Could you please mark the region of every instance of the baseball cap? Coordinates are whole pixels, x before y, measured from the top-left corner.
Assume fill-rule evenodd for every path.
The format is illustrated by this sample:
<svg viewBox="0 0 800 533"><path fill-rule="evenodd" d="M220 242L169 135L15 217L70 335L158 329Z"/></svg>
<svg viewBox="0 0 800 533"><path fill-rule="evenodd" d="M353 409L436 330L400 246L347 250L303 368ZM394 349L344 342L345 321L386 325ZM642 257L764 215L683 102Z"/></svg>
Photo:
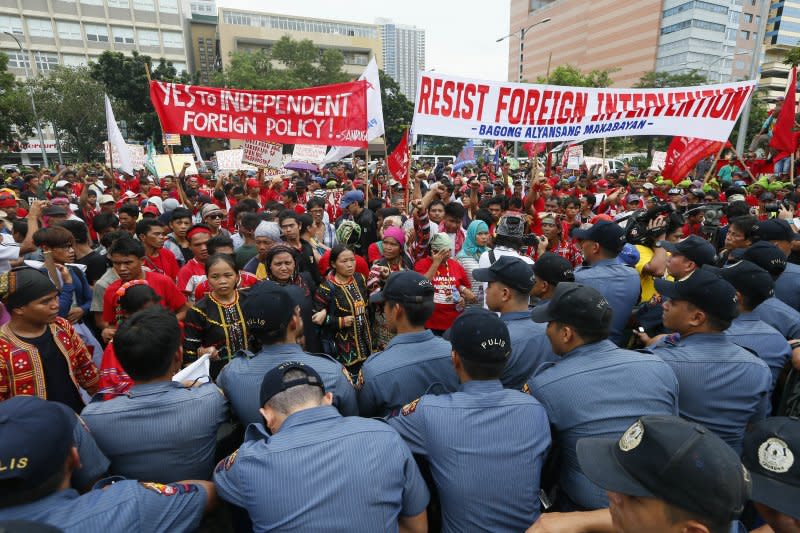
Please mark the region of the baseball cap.
<svg viewBox="0 0 800 533"><path fill-rule="evenodd" d="M0 480L6 481L15 480L15 490L24 490L38 487L62 469L68 454L73 445L73 428L75 424L74 414L61 404L30 396L16 396L0 403L0 462L4 467L0 472Z"/></svg>
<svg viewBox="0 0 800 533"><path fill-rule="evenodd" d="M393 273L387 279L383 289L371 295L370 300L371 303L382 303L388 300L389 301L401 303L422 303L428 301L432 301L434 293L432 282L420 274L413 271L402 271Z"/></svg>
<svg viewBox="0 0 800 533"><path fill-rule="evenodd" d="M791 241L795 239L795 233L787 221L782 219L773 218L762 222L758 222L753 229L753 233L761 240L768 241Z"/></svg>
<svg viewBox="0 0 800 533"><path fill-rule="evenodd" d="M678 188L672 188L668 190L668 195L679 195L683 194L682 190Z"/></svg>
<svg viewBox="0 0 800 533"><path fill-rule="evenodd" d="M775 245L766 241L758 241L747 248L735 250L731 255L735 258L748 260L764 269L775 279L783 273L787 265L787 259L784 253Z"/></svg>
<svg viewBox="0 0 800 533"><path fill-rule="evenodd" d="M533 266L534 277L545 281L553 285L563 282L575 282L573 267L565 258L551 252L546 252L540 256Z"/></svg>
<svg viewBox="0 0 800 533"><path fill-rule="evenodd" d="M52 217L65 216L69 216L65 208L57 205L52 205L47 207L42 210L42 215Z"/></svg>
<svg viewBox="0 0 800 533"><path fill-rule="evenodd" d="M311 385L320 387L324 394L325 388L322 379L318 373L310 366L300 362L292 361L287 361L270 370L265 374L260 387L260 406L265 405L272 397L293 387L301 385ZM306 376L296 378L290 381L285 382L284 377L287 373L294 370L305 372Z"/></svg>
<svg viewBox="0 0 800 533"><path fill-rule="evenodd" d="M213 214L223 214L223 211L215 204L211 203L207 203L202 207L201 212L201 218L204 219L209 216Z"/></svg>
<svg viewBox="0 0 800 533"><path fill-rule="evenodd" d="M102 195L101 195L98 202L100 205L108 203L115 203L115 201L112 195L108 194L104 194Z"/></svg>
<svg viewBox="0 0 800 533"><path fill-rule="evenodd" d="M360 202L364 201L364 193L359 190L352 190L344 194L341 200L340 205L341 209L346 209L349 205L355 202Z"/></svg>
<svg viewBox="0 0 800 533"><path fill-rule="evenodd" d="M285 329L288 325L295 313L295 302L287 291L281 286L269 280L264 280L251 287L248 291L248 297L241 305L243 314L246 318L245 322L248 328L255 332L272 333L279 332Z"/></svg>
<svg viewBox="0 0 800 533"><path fill-rule="evenodd" d="M160 216L160 212L156 206L154 205L147 205L142 211L143 214L148 214L156 216Z"/></svg>
<svg viewBox="0 0 800 533"><path fill-rule="evenodd" d="M524 219L518 215L510 214L502 217L499 221L496 228L496 234L511 237L522 237L524 233Z"/></svg>
<svg viewBox="0 0 800 533"><path fill-rule="evenodd" d="M644 189L649 189L651 190L655 188L655 186L653 183L647 182L642 185Z"/></svg>
<svg viewBox="0 0 800 533"><path fill-rule="evenodd" d="M246 182L246 187L250 189L257 188L259 188L259 183L257 179L247 179Z"/></svg>
<svg viewBox="0 0 800 533"><path fill-rule="evenodd" d="M607 180L603 179L601 179L597 181L596 184L598 187L608 187L609 184Z"/></svg>
<svg viewBox="0 0 800 533"><path fill-rule="evenodd" d="M496 314L482 308L469 308L455 319L451 327L446 333L445 338L450 341L453 349L460 357L477 363L494 364L507 361L511 352L511 340L507 326Z"/></svg>
<svg viewBox="0 0 800 533"><path fill-rule="evenodd" d="M800 519L800 454L800 419L786 417L771 417L754 424L750 432L745 435L743 442L742 462L749 471L752 479L752 500L767 506L796 519Z"/></svg>
<svg viewBox="0 0 800 533"><path fill-rule="evenodd" d="M677 507L720 522L735 520L741 513L748 499L751 485L750 476L733 449L707 428L674 416L643 416L628 428L619 439L583 438L578 441L577 452L580 467L589 479L604 489L632 496L657 498Z"/></svg>
<svg viewBox="0 0 800 533"><path fill-rule="evenodd" d="M0 208L4 209L17 208L17 199L12 190L4 189L0 191Z"/></svg>
<svg viewBox="0 0 800 533"><path fill-rule="evenodd" d="M607 300L595 289L589 286L572 282L563 282L558 284L550 301L547 306L538 306L531 312L531 318L534 322L543 323L552 321L570 325L592 331L606 331L610 325L612 317L612 310Z"/></svg>
<svg viewBox="0 0 800 533"><path fill-rule="evenodd" d="M705 312L724 320L733 320L738 314L736 290L729 282L707 269L700 269L694 271L691 275L681 280L673 282L660 278L654 280L656 290L663 296L671 299L688 301Z"/></svg>
<svg viewBox="0 0 800 533"><path fill-rule="evenodd" d="M668 241L661 241L662 248L675 255L681 255L692 261L698 266L714 264L715 258L715 249L708 241L696 235L691 235L675 244Z"/></svg>
<svg viewBox="0 0 800 533"><path fill-rule="evenodd" d="M579 240L585 240L597 242L603 248L617 254L620 252L625 243L625 230L618 225L609 221L602 220L586 229L578 228L572 231L572 238Z"/></svg>
<svg viewBox="0 0 800 533"><path fill-rule="evenodd" d="M543 215L541 219L541 224L547 224L556 225L556 218L552 213L548 213L548 214Z"/></svg>
<svg viewBox="0 0 800 533"><path fill-rule="evenodd" d="M707 265L703 267L717 274L734 286L735 289L744 295L757 301L762 302L766 299L774 296L774 281L767 271L755 264L747 260L743 260L734 264L719 268Z"/></svg>
<svg viewBox="0 0 800 533"><path fill-rule="evenodd" d="M479 268L472 271L473 279L477 281L486 282L491 282L498 281L518 292L525 294L529 293L534 284L534 275L531 267L520 258L509 256L501 256L488 268Z"/></svg>

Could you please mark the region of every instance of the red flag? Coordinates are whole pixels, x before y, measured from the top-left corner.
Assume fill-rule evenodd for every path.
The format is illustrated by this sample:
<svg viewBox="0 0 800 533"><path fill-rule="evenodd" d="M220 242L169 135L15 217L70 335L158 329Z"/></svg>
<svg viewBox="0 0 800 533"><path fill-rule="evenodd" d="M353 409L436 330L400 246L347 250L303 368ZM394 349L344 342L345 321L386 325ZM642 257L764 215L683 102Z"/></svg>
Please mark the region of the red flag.
<svg viewBox="0 0 800 533"><path fill-rule="evenodd" d="M664 179L670 180L676 184L685 179L699 161L709 156L714 155L719 152L723 145L727 146L730 144L710 140L686 137L674 137L666 151L665 165L661 173Z"/></svg>
<svg viewBox="0 0 800 533"><path fill-rule="evenodd" d="M528 142L523 145L523 147L527 153L529 158L533 158L534 154L538 155L544 152L546 148L546 143L540 143Z"/></svg>
<svg viewBox="0 0 800 533"><path fill-rule="evenodd" d="M770 141L770 146L780 153L772 159L775 161L785 158L795 151L797 144L798 133L794 131L795 116L796 108L796 78L797 74L796 67L791 70L787 92L782 106L778 114Z"/></svg>
<svg viewBox="0 0 800 533"><path fill-rule="evenodd" d="M410 169L410 161L408 139L408 130L407 128L400 142L392 153L388 157L387 165L390 172L404 187L407 187Z"/></svg>

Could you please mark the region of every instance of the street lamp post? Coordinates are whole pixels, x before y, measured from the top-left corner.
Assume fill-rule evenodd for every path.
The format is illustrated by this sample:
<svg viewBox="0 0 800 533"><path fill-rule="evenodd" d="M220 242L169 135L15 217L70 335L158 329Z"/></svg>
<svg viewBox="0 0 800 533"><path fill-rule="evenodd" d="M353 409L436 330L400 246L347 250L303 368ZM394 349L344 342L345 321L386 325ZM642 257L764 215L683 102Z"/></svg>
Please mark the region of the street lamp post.
<svg viewBox="0 0 800 533"><path fill-rule="evenodd" d="M519 30L519 54L518 77L518 82L521 83L522 81L524 50L524 40L526 32L535 27L536 26L549 22L552 18L548 17L537 22L527 27L524 27ZM496 42L501 42L506 39L512 37L517 32L512 32L512 33L497 39ZM518 157L518 141L514 141L514 157Z"/></svg>
<svg viewBox="0 0 800 533"><path fill-rule="evenodd" d="M749 79L758 81L757 76L760 77L760 65L762 48L766 30L767 19L772 2L762 2L757 38L756 48L752 57L750 68ZM749 117L752 101L754 97L754 92L746 102L739 123L736 148L738 154L742 154L744 150L745 139L749 125Z"/></svg>
<svg viewBox="0 0 800 533"><path fill-rule="evenodd" d="M713 81L710 79L711 71L712 67L718 62L726 59L730 59L738 55L742 55L749 54L749 51L742 51L717 57L712 61L708 63L704 62L693 62L705 67L706 77L708 81ZM717 81L719 82L722 75L718 72L718 77ZM693 63L689 63L688 67L690 65Z"/></svg>
<svg viewBox="0 0 800 533"><path fill-rule="evenodd" d="M35 103L32 86L27 82L29 95L39 138L41 151L43 159L43 163L45 167L49 166L49 162L46 151L41 125L36 108ZM29 59L27 54L18 38L12 32L3 32L13 38L17 44L21 53L24 55L23 61L23 65L25 72L26 80L30 82L30 78L27 64Z"/></svg>

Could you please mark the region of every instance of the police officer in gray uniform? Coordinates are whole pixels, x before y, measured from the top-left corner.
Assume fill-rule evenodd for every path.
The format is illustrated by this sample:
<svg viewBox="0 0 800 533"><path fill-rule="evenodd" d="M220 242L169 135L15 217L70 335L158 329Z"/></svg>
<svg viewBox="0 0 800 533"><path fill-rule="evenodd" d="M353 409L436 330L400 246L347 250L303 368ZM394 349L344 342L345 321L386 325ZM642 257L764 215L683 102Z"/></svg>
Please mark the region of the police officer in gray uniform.
<svg viewBox="0 0 800 533"><path fill-rule="evenodd" d="M678 378L680 393L678 405L683 418L703 425L726 441L738 454L741 450L741 442L748 424L764 419L769 413L772 376L766 363L747 350L733 343L724 333L739 312L735 288L705 266L681 281L671 282L661 279L655 279L655 288L664 299L663 323L665 327L679 334L652 348L653 353L670 365Z"/></svg>
<svg viewBox="0 0 800 533"><path fill-rule="evenodd" d="M18 396L0 403L0 485L0 521L25 520L40 522L56 526L65 533L158 532L192 531L197 528L204 513L216 504L216 492L212 483L207 481L187 481L166 485L113 478L98 483L94 489L82 495L69 487L69 478L81 461L73 437L74 417L55 404L35 397Z"/></svg>
<svg viewBox="0 0 800 533"><path fill-rule="evenodd" d="M258 395L264 424L251 424L247 430L244 444L233 454L219 463L214 474L214 481L221 498L247 511L255 531L343 531L354 532L397 531L399 526L411 532L427 530L426 511L429 494L414 459L398 434L381 421L355 417L344 417L332 406L333 396L326 391L321 376L310 366L290 360L265 373Z"/></svg>
<svg viewBox="0 0 800 533"><path fill-rule="evenodd" d="M558 468L556 506L563 511L599 509L609 505L605 491L588 479L578 463L576 452L577 440L586 436L609 437L618 436L642 414L676 415L678 411L678 382L672 370L660 359L652 355L618 348L608 337L612 318L612 308L596 289L576 283L558 283L553 297L546 307L536 307L531 315L534 321L547 323L547 334L554 352L561 357L559 361L542 365L528 383L528 389L546 408L553 432L555 458L560 464Z"/></svg>
<svg viewBox="0 0 800 533"><path fill-rule="evenodd" d="M516 390L504 389L500 379L512 350L508 327L494 313L478 308L471 308L457 317L448 333L452 344L452 363L461 382L458 392L442 395L426 395L406 405L399 415L389 418L388 423L399 432L412 451L427 459L441 502L443 531L521 531L539 515L538 491L543 463L550 444L550 433L544 408L533 397Z"/></svg>
<svg viewBox="0 0 800 533"><path fill-rule="evenodd" d="M193 385L174 382L171 377L179 370L182 363L181 330L175 315L161 306L152 306L133 315L122 324L115 335L115 352L123 368L135 382L127 393L106 401L94 400L83 409L82 416L100 448L111 461L110 473L137 479L167 483L185 479L208 479L214 469L218 430L229 418L228 403L220 389L212 383Z"/></svg>
<svg viewBox="0 0 800 533"><path fill-rule="evenodd" d="M529 300L531 290L534 284L534 274L530 266L521 260L510 256L502 256L488 268L473 270L473 279L488 283L485 293L485 301L489 310L500 313L501 320L506 323L511 339L512 351L505 369L500 379L505 387L521 389L539 366L546 362L551 362L557 359L550 346L546 333L546 326L530 321Z"/></svg>
<svg viewBox="0 0 800 533"><path fill-rule="evenodd" d="M387 326L395 335L383 351L371 355L362 365L357 382L359 410L361 416L386 416L423 394L433 386L437 392L452 392L458 388L458 378L453 370L450 358L451 348L449 343L423 327L434 310L433 294L434 290L430 280L415 271L403 271L390 274L383 289L370 297L371 303L382 304Z"/></svg>
<svg viewBox="0 0 800 533"><path fill-rule="evenodd" d="M334 405L345 416L357 415L356 394L349 374L340 363L327 356L307 354L295 341L302 335L304 326L300 308L286 289L271 281L263 281L250 289L247 299L242 307L248 329L262 344L262 349L256 354L241 352L223 368L216 381L231 402L233 412L243 425L260 422L258 391L265 373L284 361L291 360L314 366L322 377L327 389L334 395Z"/></svg>

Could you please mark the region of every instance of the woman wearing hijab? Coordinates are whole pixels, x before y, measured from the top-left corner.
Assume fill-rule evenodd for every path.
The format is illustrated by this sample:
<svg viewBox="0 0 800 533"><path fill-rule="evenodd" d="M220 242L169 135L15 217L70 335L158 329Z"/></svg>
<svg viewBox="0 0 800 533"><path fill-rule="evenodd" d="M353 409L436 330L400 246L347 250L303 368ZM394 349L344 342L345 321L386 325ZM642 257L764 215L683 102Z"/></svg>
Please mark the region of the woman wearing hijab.
<svg viewBox="0 0 800 533"><path fill-rule="evenodd" d="M391 226L384 229L380 248L382 256L374 262L367 280L367 288L370 294L380 291L391 273L407 270L413 270L413 263L404 250L405 240L405 233L400 227ZM373 339L376 350L383 350L394 335L387 329L382 306L376 306L373 324Z"/></svg>
<svg viewBox="0 0 800 533"><path fill-rule="evenodd" d="M476 301L466 305L471 306L483 306L484 301L483 284L475 281L472 275L472 271L478 267L478 262L481 254L487 250L487 245L489 241L489 229L487 223L481 220L473 220L468 227L465 239L460 252L457 254L456 259L463 268L467 275Z"/></svg>

